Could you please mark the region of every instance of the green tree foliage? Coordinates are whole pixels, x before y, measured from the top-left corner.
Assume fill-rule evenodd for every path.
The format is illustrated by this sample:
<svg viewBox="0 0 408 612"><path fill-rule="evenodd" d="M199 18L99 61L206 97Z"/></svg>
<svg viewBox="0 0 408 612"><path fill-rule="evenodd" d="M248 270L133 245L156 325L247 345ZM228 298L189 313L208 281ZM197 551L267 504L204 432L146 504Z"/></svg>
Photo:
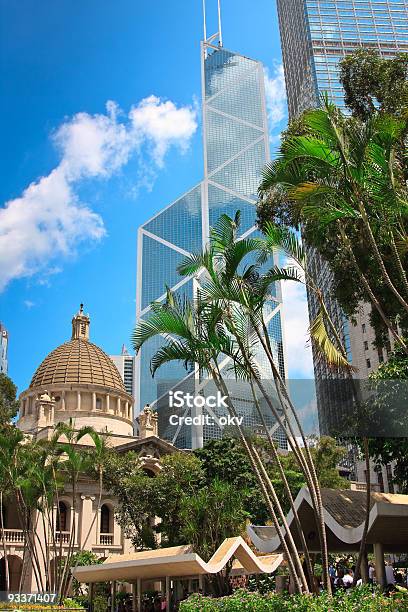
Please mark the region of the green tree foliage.
<svg viewBox="0 0 408 612"><path fill-rule="evenodd" d="M346 454L346 449L338 445L335 439L327 436L323 436L318 439L316 447L312 451L314 458L319 479L320 485L325 488L344 489L348 489L350 485L348 480L339 475L338 466Z"/></svg>
<svg viewBox="0 0 408 612"><path fill-rule="evenodd" d="M194 496L184 498L181 511L183 522L182 533L186 541L192 544L194 549L205 561L209 561L213 554L226 538L233 537L243 533L248 515L244 509L242 491L237 489L232 485L221 480L215 479L210 483L199 489ZM226 572L208 576L209 585L213 593L217 595L222 595L229 592L229 572L232 567L228 566Z"/></svg>
<svg viewBox="0 0 408 612"><path fill-rule="evenodd" d="M83 447L80 442L85 435L90 435L99 445L97 433L89 426L76 431L71 423L58 424L55 428L51 440L33 440L26 436L12 424L0 428L0 499L13 507L23 532L25 552L33 568L33 575L39 591L59 592L61 602L68 592L70 581L70 570L75 543L75 522L70 532L68 541L62 549L62 541L56 538L56 529L54 507L58 505L59 496L65 487L72 492L73 513L76 509L78 479L89 473L90 465L96 463L92 447ZM37 550L38 524L44 525L44 535L41 544L44 563L41 563ZM0 523L2 544L4 549L4 525ZM51 559L56 560L55 566L51 567Z"/></svg>
<svg viewBox="0 0 408 612"><path fill-rule="evenodd" d="M71 569L76 567L83 566L98 564L102 563L102 559L95 554L91 551L87 550L80 550L72 555L70 567ZM86 601L83 585L74 578L73 578L71 587L74 595L79 598L84 598ZM100 592L103 588L100 584L96 585Z"/></svg>
<svg viewBox="0 0 408 612"><path fill-rule="evenodd" d="M156 540L152 522L155 512L155 503L156 499L154 487L154 481L142 468L136 453L130 452L122 455L112 452L106 459L106 469L103 476L105 486L117 499L119 503L115 516L118 523L123 529L125 536L129 538L136 549L156 547Z"/></svg>
<svg viewBox="0 0 408 612"><path fill-rule="evenodd" d="M16 398L17 388L9 377L5 373L0 373L0 427L8 425L11 419L15 417L18 411L19 404Z"/></svg>
<svg viewBox="0 0 408 612"><path fill-rule="evenodd" d="M345 313L352 318L361 300L370 301L349 251L345 246L339 229L346 231L356 261L369 283L384 313L394 324L398 320L399 329L407 330L408 324L407 311L389 287L379 267L379 260L371 246L367 231L368 226L357 210L355 198L357 191L361 196L374 239L391 281L398 291L406 297L407 243L407 228L406 181L408 174L406 152L407 65L408 60L405 56L384 60L372 52L360 51L343 60L341 76L346 92L346 100L353 113L348 119L339 113L332 113L337 132L334 138L319 124L317 116L310 112L293 121L284 135L281 148L282 158L292 161L292 167L281 167L280 180L264 182L258 207L258 225L263 231L269 221L297 228L302 224L302 234L306 243L315 248L329 264L333 274L331 292L337 299ZM372 309L371 320L377 335L377 346L386 346L388 342L387 328L377 309ZM343 190L333 171L336 166L340 172L345 170L347 164L352 171L353 181L345 180ZM391 125L399 127L399 132L393 132L393 145L386 134ZM305 186L302 193L294 191L294 184ZM381 162L392 152L388 163ZM277 171L280 162L276 162L272 168ZM319 191L312 189L312 183L319 186ZM374 105L374 101L380 103L377 111ZM350 189L352 181L357 189Z"/></svg>
<svg viewBox="0 0 408 612"><path fill-rule="evenodd" d="M155 501L155 512L162 519L159 526L163 539L163 545L173 546L186 543L183 532L183 525L182 508L185 499L194 498L197 492L203 484L204 478L202 462L194 455L189 453L175 453L163 457L161 461L162 469L154 479Z"/></svg>
<svg viewBox="0 0 408 612"><path fill-rule="evenodd" d="M340 78L345 92L345 103L355 117L365 120L378 109L391 114L402 114L407 107L408 97L408 58L406 54L402 53L391 59L383 59L375 50L361 49L341 60Z"/></svg>

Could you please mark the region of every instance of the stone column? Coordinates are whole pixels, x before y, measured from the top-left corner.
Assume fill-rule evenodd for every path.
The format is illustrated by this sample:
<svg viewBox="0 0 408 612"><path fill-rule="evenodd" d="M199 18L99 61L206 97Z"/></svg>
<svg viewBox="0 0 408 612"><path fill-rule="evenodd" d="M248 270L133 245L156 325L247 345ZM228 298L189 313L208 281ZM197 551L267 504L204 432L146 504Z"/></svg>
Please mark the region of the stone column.
<svg viewBox="0 0 408 612"><path fill-rule="evenodd" d="M142 582L141 578L138 578L137 581L137 608L138 612L141 612L142 608Z"/></svg>
<svg viewBox="0 0 408 612"><path fill-rule="evenodd" d="M80 411L81 409L81 394L79 390L77 393L77 410Z"/></svg>
<svg viewBox="0 0 408 612"><path fill-rule="evenodd" d="M108 393L106 396L106 412L108 412L109 414L110 408L110 396Z"/></svg>
<svg viewBox="0 0 408 612"><path fill-rule="evenodd" d="M387 587L386 586L385 563L384 562L384 551L382 543L375 543L373 546L374 550L375 562L375 571L377 583L383 588Z"/></svg>
<svg viewBox="0 0 408 612"><path fill-rule="evenodd" d="M65 390L63 390L61 394L61 410L64 410L64 412L66 408L65 401Z"/></svg>
<svg viewBox="0 0 408 612"><path fill-rule="evenodd" d="M95 501L95 496L87 495L81 495L82 506L81 509L81 518L80 541L80 545L82 549L88 550L92 550L93 544L97 543L96 542L95 537L95 522L91 528L91 526L93 519L94 514L93 507L93 501ZM92 533L89 533L90 528ZM84 540L88 537L87 541Z"/></svg>
<svg viewBox="0 0 408 612"><path fill-rule="evenodd" d="M55 408L54 404L51 406L50 407L48 416L49 418L49 424L52 425L54 424L55 412Z"/></svg>
<svg viewBox="0 0 408 612"><path fill-rule="evenodd" d="M111 518L113 525L113 545L117 545L121 544L121 535L122 537L121 529L120 525L116 522L114 518L114 514L112 509L110 509L110 511L112 518Z"/></svg>
<svg viewBox="0 0 408 612"><path fill-rule="evenodd" d="M96 393L94 392L92 392L92 411L95 411L96 409Z"/></svg>
<svg viewBox="0 0 408 612"><path fill-rule="evenodd" d="M116 612L116 581L112 581L111 586L111 612Z"/></svg>
<svg viewBox="0 0 408 612"><path fill-rule="evenodd" d="M132 595L132 612L138 612L137 597L137 584L134 582L131 583Z"/></svg>
<svg viewBox="0 0 408 612"><path fill-rule="evenodd" d="M169 576L166 576L165 584L166 602L166 612L169 612L170 608L170 580Z"/></svg>
<svg viewBox="0 0 408 612"><path fill-rule="evenodd" d="M89 612L93 612L93 608L94 592L95 591L94 586L95 586L94 583L90 583L89 586Z"/></svg>

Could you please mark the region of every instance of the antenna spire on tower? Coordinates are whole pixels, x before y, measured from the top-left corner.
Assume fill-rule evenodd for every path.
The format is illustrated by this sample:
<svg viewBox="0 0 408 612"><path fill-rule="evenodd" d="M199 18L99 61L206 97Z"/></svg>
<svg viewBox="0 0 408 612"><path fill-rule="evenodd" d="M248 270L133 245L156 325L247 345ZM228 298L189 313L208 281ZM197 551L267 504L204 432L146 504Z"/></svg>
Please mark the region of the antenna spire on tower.
<svg viewBox="0 0 408 612"><path fill-rule="evenodd" d="M219 40L219 44L222 48L223 43L222 42L222 34L221 15L221 0L218 0L218 28Z"/></svg>
<svg viewBox="0 0 408 612"><path fill-rule="evenodd" d="M218 20L218 32L208 38L207 35L206 10L206 0L202 0L203 20L203 24L204 42L211 43L214 39L218 37L219 45L221 48L222 44L222 34L221 11L221 0L217 0Z"/></svg>

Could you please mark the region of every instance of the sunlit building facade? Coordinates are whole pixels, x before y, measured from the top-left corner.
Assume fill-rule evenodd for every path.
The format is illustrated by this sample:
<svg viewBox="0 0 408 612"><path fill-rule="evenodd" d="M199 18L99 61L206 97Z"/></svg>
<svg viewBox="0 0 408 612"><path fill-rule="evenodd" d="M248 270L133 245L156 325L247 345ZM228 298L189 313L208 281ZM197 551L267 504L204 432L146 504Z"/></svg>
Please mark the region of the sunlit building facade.
<svg viewBox="0 0 408 612"><path fill-rule="evenodd" d="M118 370L124 383L125 389L129 395L135 396L135 357L129 353L125 345L122 345L121 355L110 355L110 357L114 363Z"/></svg>
<svg viewBox="0 0 408 612"><path fill-rule="evenodd" d="M233 218L237 210L241 210L241 236L253 235L257 231L255 227L257 189L262 168L269 159L269 142L264 87L264 73L261 63L225 49L212 37L201 44L203 145L204 149L204 180L198 184L139 228L138 243L137 319L149 317L150 302L164 300L166 284L179 294L192 298L198 286L199 278L183 278L178 275L177 266L187 254L201 250L207 243L210 229L224 212ZM168 390L181 384L187 389L204 394L205 381L200 380L197 371L186 372L181 362L164 365L152 380L150 372L150 359L165 342L164 338L154 338L144 345L137 359L136 409L141 409L148 403L159 411L159 434L181 448L200 447L207 439L222 437L222 426L187 427L171 427L166 416L166 406L161 404L161 397L166 404ZM281 316L281 293L278 283L268 309L268 325L276 360L283 376L285 371ZM244 424L253 429L259 428L252 401L240 398L235 407L244 417ZM265 363L264 376L270 378Z"/></svg>
<svg viewBox="0 0 408 612"><path fill-rule="evenodd" d="M339 79L339 63L342 58L362 47L376 50L384 57L392 57L398 52L408 52L408 0L277 0L279 23L288 103L289 119L296 117L304 110L318 105L321 92L327 92L331 100L344 109L344 94ZM323 291L328 308L338 329L343 329L344 340L349 359L358 369L357 377L364 379L387 357L373 346L374 334L369 322L370 306L362 304L356 317L356 325L347 319L331 294L331 272L319 254L309 249L308 264ZM328 369L320 354L314 353L314 366L321 433L327 433L329 425L335 419L342 401L348 401L346 385L335 382L342 378L342 374ZM314 294L308 293L309 316L312 321L318 311L318 304Z"/></svg>

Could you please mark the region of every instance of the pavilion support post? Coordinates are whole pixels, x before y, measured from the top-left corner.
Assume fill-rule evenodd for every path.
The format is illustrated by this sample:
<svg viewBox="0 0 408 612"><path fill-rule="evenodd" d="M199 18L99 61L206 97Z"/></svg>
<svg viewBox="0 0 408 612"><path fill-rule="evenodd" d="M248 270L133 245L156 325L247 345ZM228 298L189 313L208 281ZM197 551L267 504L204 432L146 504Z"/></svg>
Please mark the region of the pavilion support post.
<svg viewBox="0 0 408 612"><path fill-rule="evenodd" d="M368 569L368 561L367 552L365 551L362 558L361 562L360 573L362 581L363 584L367 584L369 582Z"/></svg>
<svg viewBox="0 0 408 612"><path fill-rule="evenodd" d="M142 582L141 578L138 578L137 581L137 612L141 612L142 608Z"/></svg>
<svg viewBox="0 0 408 612"><path fill-rule="evenodd" d="M375 543L373 546L374 550L375 560L375 570L377 583L383 588L387 587L386 586L385 563L384 560L384 549L382 543Z"/></svg>
<svg viewBox="0 0 408 612"><path fill-rule="evenodd" d="M168 576L166 576L165 583L166 603L166 612L169 612L170 610L170 577Z"/></svg>
<svg viewBox="0 0 408 612"><path fill-rule="evenodd" d="M111 612L116 612L116 581L112 581L111 584Z"/></svg>
<svg viewBox="0 0 408 612"><path fill-rule="evenodd" d="M94 583L90 582L92 583L89 583L89 612L93 612L94 597L95 587Z"/></svg>
<svg viewBox="0 0 408 612"><path fill-rule="evenodd" d="M131 585L132 591L132 612L139 612L138 608L137 593L137 584L134 582L133 581Z"/></svg>
<svg viewBox="0 0 408 612"><path fill-rule="evenodd" d="M203 593L204 593L203 584L204 583L203 579L203 575L201 573L198 577L199 585L199 590Z"/></svg>

